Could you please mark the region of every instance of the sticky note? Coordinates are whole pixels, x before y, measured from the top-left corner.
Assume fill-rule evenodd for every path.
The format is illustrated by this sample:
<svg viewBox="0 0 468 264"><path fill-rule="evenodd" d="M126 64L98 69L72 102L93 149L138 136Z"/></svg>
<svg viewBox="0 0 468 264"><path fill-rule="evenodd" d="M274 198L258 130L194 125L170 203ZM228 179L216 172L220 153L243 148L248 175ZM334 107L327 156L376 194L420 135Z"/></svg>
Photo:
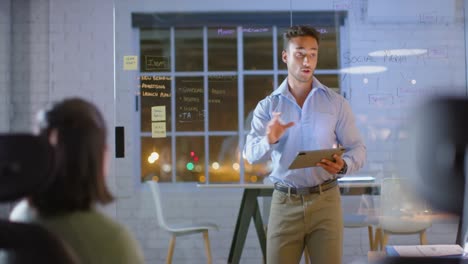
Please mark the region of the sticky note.
<svg viewBox="0 0 468 264"><path fill-rule="evenodd" d="M123 65L124 70L137 70L138 56L124 56L124 63L123 61L124 67Z"/></svg>
<svg viewBox="0 0 468 264"><path fill-rule="evenodd" d="M155 106L151 107L151 121L165 121L166 119L166 106Z"/></svg>
<svg viewBox="0 0 468 264"><path fill-rule="evenodd" d="M152 138L161 138L166 137L166 123L164 122L152 122Z"/></svg>

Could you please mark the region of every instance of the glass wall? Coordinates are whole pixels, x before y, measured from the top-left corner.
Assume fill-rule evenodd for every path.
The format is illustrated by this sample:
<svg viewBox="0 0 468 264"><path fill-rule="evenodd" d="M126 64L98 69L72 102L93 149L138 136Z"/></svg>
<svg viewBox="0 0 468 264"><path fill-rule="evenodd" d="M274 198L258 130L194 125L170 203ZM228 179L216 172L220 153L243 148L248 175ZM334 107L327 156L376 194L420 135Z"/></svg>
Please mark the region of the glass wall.
<svg viewBox="0 0 468 264"><path fill-rule="evenodd" d="M144 4L130 12L132 36L127 39L139 61L136 77L138 83L132 88L136 94L136 117L133 123L138 129L134 133L138 138L138 146L132 154L136 160L135 173L140 181L156 178L166 182L239 182L260 183L270 171L269 162L253 165L246 163L241 154L246 134L250 127L251 113L259 101L277 88L287 75L286 65L281 61L282 33L292 24L310 24L321 32L319 59L315 76L323 83L345 97L351 105L368 150L368 159L365 166L357 175L381 177L395 174L398 156L395 150L405 133L402 126L407 120L407 115L421 100L439 94L466 94L464 2L460 0L449 1L442 5L440 0L433 0L424 4L419 1L393 3L383 0L370 1L322 1L299 9L300 2L292 1L289 7L263 7L254 13L249 8L217 7L198 8L186 6L179 10L161 11L149 4ZM121 76L117 73L117 95L125 90L120 84Z"/></svg>

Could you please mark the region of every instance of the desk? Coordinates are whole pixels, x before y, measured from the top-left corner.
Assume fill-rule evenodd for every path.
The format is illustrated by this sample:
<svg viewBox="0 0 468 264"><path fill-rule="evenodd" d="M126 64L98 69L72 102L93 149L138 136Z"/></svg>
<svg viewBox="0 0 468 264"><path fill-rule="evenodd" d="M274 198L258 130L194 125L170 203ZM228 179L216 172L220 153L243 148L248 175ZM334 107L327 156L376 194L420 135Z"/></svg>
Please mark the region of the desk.
<svg viewBox="0 0 468 264"><path fill-rule="evenodd" d="M274 186L270 184L198 184L197 187L204 188L240 188L244 189L235 229L231 245L228 261L228 263L239 263L242 252L248 231L251 219L253 220L261 248L264 259L266 259L266 237L262 219L259 208L257 198L260 197L272 196ZM372 182L348 181L339 180L340 191L342 195L351 195L372 194L376 195L380 194L380 183Z"/></svg>

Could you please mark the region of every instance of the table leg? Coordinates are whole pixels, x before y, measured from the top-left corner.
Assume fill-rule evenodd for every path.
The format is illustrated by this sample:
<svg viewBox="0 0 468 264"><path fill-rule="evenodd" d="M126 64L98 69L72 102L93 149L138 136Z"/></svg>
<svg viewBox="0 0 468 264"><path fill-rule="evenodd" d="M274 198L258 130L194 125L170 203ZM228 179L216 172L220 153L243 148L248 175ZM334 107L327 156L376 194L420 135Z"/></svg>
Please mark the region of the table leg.
<svg viewBox="0 0 468 264"><path fill-rule="evenodd" d="M243 195L234 233L228 260L228 263L239 263L241 255L245 242L251 218L253 217L255 212L256 207L258 211L258 202L256 201L259 191L254 189L245 189Z"/></svg>
<svg viewBox="0 0 468 264"><path fill-rule="evenodd" d="M254 222L262 252L264 261L265 264L266 262L266 236L262 219L259 209L259 207L257 199L255 199L255 212L253 216L254 220Z"/></svg>

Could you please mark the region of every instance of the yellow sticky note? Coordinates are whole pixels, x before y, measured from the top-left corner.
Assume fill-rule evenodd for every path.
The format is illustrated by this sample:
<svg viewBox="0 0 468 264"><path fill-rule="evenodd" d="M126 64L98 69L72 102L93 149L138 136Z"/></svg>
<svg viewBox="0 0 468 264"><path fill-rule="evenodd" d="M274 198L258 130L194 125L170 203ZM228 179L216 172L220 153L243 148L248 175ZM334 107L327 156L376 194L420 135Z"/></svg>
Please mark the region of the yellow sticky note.
<svg viewBox="0 0 468 264"><path fill-rule="evenodd" d="M137 70L138 56L124 56L124 67L123 65L124 70Z"/></svg>
<svg viewBox="0 0 468 264"><path fill-rule="evenodd" d="M165 121L166 119L166 106L155 106L151 107L151 121Z"/></svg>
<svg viewBox="0 0 468 264"><path fill-rule="evenodd" d="M166 137L166 123L164 122L152 122L152 138L161 138Z"/></svg>

